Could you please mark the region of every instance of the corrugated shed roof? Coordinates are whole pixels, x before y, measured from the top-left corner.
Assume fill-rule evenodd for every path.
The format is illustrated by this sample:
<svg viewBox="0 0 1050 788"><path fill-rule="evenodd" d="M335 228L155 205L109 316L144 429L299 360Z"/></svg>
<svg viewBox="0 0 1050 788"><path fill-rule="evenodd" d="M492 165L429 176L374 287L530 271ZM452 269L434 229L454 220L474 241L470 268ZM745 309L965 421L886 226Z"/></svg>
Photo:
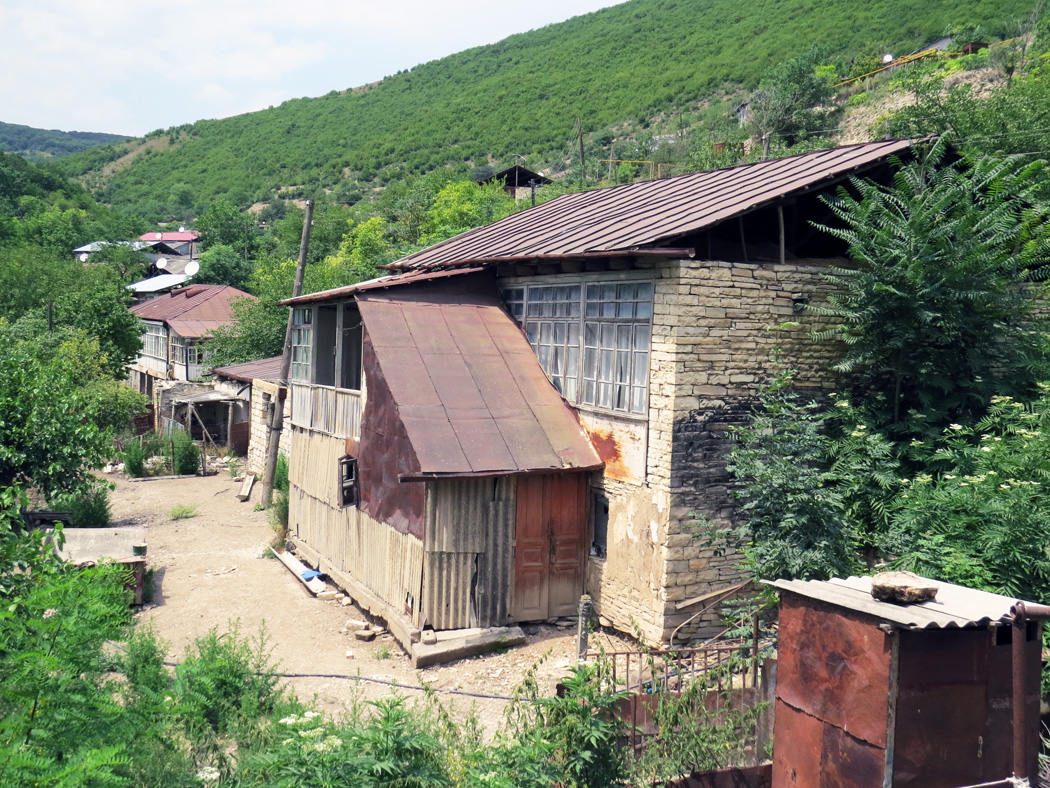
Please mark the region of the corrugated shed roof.
<svg viewBox="0 0 1050 788"><path fill-rule="evenodd" d="M279 302L283 305L294 305L326 301L349 297L359 292L375 289L379 289L424 281L480 272L484 269L480 266L444 271L409 271L364 281L354 284L303 295Z"/></svg>
<svg viewBox="0 0 1050 788"><path fill-rule="evenodd" d="M167 321L176 318L203 320L224 320L228 322L232 316L231 304L236 300L255 297L234 287L222 285L191 285L171 292L162 296L131 307L132 311L144 320Z"/></svg>
<svg viewBox="0 0 1050 788"><path fill-rule="evenodd" d="M269 381L278 381L281 375L283 356L274 357L217 368L210 370L217 375L245 382L250 382L257 379Z"/></svg>
<svg viewBox="0 0 1050 788"><path fill-rule="evenodd" d="M445 282L434 286L359 293L357 299L368 337L420 466L419 477L493 474L597 468L602 465L574 414L547 379L524 335L501 305L492 278L474 276L468 281Z"/></svg>
<svg viewBox="0 0 1050 788"><path fill-rule="evenodd" d="M1018 600L1013 598L939 581L926 580L939 588L934 601L919 604L903 605L879 601L871 596L872 577L835 578L825 581L779 580L766 583L770 586L829 604L869 615L908 629L942 629L984 626L1010 622L1011 608Z"/></svg>
<svg viewBox="0 0 1050 788"><path fill-rule="evenodd" d="M627 251L667 241L706 228L792 194L823 186L879 163L911 147L911 140L895 140L840 147L720 170L696 173L561 196L540 206L510 216L491 225L478 228L408 256L390 265L390 269L430 269L473 263Z"/></svg>

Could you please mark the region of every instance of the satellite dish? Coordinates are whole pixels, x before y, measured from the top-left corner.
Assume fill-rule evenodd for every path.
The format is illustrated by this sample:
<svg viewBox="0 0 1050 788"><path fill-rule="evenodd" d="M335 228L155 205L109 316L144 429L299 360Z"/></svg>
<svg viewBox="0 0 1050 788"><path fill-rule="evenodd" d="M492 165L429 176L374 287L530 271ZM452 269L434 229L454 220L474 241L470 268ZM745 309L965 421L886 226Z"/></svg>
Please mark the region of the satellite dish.
<svg viewBox="0 0 1050 788"><path fill-rule="evenodd" d="M155 266L159 269L165 269L167 266L167 260L163 257L159 257L155 262Z"/></svg>
<svg viewBox="0 0 1050 788"><path fill-rule="evenodd" d="M156 240L162 240L163 238L163 234L160 232L158 232L154 235L156 235Z"/></svg>
<svg viewBox="0 0 1050 788"><path fill-rule="evenodd" d="M185 226L180 225L179 228L179 232L185 232L186 230Z"/></svg>
<svg viewBox="0 0 1050 788"><path fill-rule="evenodd" d="M199 263L196 261L190 261L186 266L184 272L187 275L193 277L199 270Z"/></svg>
<svg viewBox="0 0 1050 788"><path fill-rule="evenodd" d="M87 261L89 257L89 253L82 253L78 255L78 257L79 261L83 263Z"/></svg>

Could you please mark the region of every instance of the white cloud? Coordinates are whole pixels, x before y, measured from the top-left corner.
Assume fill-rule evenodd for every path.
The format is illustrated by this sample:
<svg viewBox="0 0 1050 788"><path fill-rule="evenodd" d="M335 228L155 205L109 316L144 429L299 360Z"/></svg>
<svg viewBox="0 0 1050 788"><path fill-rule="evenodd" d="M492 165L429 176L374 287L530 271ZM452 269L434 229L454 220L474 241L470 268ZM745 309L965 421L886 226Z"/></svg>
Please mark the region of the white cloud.
<svg viewBox="0 0 1050 788"><path fill-rule="evenodd" d="M223 117L265 107L288 99L356 86L442 56L613 4L617 0L446 0L440 3L423 0L348 1L320 0L184 0L177 4L143 0L42 0L35 2L0 3L0 28L5 34L0 53L0 73L6 74L0 89L0 120L42 127L139 134L208 117Z"/></svg>

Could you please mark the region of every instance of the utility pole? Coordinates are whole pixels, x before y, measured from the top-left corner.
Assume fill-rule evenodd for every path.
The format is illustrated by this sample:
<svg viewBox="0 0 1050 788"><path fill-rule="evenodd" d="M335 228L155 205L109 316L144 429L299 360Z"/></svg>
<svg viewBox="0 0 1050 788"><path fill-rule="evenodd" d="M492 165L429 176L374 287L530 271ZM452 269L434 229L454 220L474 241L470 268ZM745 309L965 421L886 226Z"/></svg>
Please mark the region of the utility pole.
<svg viewBox="0 0 1050 788"><path fill-rule="evenodd" d="M291 308L288 315L278 390L270 417L269 436L263 482L263 508L270 508L281 434L283 429L284 407L280 397L280 384L284 384L286 391L286 397L290 396L290 380L291 350L294 308ZM297 268L292 297L297 297L301 294L313 215L314 204L313 200L307 200Z"/></svg>

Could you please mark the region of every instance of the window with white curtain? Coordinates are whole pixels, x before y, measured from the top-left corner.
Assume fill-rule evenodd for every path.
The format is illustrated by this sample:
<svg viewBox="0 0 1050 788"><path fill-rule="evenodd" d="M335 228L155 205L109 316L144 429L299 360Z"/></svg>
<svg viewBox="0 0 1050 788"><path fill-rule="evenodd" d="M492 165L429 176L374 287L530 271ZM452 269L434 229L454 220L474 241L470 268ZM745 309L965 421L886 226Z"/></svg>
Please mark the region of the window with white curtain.
<svg viewBox="0 0 1050 788"><path fill-rule="evenodd" d="M508 309L523 328L544 370L554 385L570 403L616 412L641 415L646 413L653 292L652 280L617 281L595 280L563 284L531 284L504 288L503 295Z"/></svg>

